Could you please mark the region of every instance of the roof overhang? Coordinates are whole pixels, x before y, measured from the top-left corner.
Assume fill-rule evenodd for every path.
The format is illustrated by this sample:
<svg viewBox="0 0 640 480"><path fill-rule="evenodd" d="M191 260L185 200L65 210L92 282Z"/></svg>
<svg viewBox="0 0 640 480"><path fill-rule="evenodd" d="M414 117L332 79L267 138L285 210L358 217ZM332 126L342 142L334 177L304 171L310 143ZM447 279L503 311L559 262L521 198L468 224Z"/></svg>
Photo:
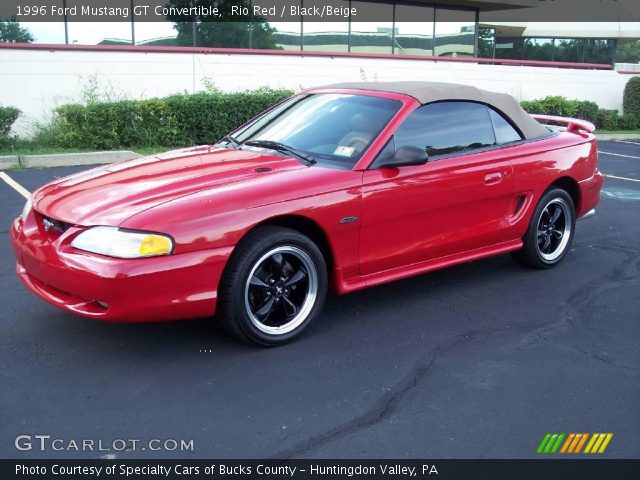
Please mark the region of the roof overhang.
<svg viewBox="0 0 640 480"><path fill-rule="evenodd" d="M555 23L543 22L482 22L478 23L482 27L496 28L496 37L516 38L520 37L545 38L578 38L601 39L616 39L630 41L640 38L640 22L559 22Z"/></svg>
<svg viewBox="0 0 640 480"><path fill-rule="evenodd" d="M535 6L540 0L498 0L494 1L490 0L482 0L478 1L472 0L416 0L412 3L423 3L433 5L434 3L438 5L478 9L479 11L484 12L518 9L523 8L529 8Z"/></svg>

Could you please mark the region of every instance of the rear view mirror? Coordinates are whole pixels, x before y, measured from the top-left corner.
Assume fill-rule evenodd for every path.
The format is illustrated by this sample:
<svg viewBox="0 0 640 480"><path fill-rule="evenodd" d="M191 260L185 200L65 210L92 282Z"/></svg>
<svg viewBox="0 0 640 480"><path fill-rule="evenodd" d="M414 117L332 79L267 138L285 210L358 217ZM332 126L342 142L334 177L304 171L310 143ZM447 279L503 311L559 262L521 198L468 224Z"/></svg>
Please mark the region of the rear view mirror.
<svg viewBox="0 0 640 480"><path fill-rule="evenodd" d="M425 149L413 146L403 146L398 148L394 154L388 158L378 163L375 167L378 168L395 168L403 166L414 166L426 164L428 161L428 154Z"/></svg>

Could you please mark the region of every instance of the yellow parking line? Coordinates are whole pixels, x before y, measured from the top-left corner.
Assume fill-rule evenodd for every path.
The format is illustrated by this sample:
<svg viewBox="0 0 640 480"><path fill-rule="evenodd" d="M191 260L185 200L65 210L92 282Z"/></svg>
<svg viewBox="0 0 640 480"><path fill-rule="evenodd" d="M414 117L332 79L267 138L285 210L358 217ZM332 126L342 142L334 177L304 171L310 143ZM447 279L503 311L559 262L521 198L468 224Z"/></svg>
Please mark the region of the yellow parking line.
<svg viewBox="0 0 640 480"><path fill-rule="evenodd" d="M31 194L30 192L14 180L8 175L4 171L0 171L0 178L25 198L30 198Z"/></svg>

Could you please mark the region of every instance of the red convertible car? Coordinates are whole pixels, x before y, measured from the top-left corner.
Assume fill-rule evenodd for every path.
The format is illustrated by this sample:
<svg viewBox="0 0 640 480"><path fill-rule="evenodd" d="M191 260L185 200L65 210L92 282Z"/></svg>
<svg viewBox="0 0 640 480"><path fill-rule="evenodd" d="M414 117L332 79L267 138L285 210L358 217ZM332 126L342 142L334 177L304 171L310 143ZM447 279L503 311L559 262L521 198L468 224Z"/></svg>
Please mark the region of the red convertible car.
<svg viewBox="0 0 640 480"><path fill-rule="evenodd" d="M468 261L508 252L525 265L545 269L557 265L570 250L576 219L591 212L598 202L603 177L597 168L597 146L588 121L550 117L538 118L566 124L562 129L548 128L523 111L512 97L462 85L420 82L342 84L302 91L253 119L214 145L195 147L93 169L51 182L36 191L10 229L19 277L32 292L63 310L98 319L135 322L214 316L237 337L263 345L278 345L295 338L320 313L328 290L344 293Z"/></svg>

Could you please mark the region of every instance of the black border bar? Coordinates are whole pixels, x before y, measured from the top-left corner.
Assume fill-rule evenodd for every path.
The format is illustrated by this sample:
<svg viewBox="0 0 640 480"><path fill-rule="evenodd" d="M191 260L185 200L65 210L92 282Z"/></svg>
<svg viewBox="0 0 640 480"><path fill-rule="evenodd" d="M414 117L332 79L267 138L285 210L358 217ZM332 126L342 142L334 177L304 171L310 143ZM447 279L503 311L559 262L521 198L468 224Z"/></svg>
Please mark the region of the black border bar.
<svg viewBox="0 0 640 480"><path fill-rule="evenodd" d="M640 459L621 460L605 459L555 459L496 460L393 460L219 460L67 460L0 460L0 476L1 480L18 479L69 479L80 480L99 479L103 480L122 479L132 480L167 479L183 480L190 479L263 479L267 480L284 479L300 480L315 479L412 479L435 478L439 479L546 480L562 479L591 480L599 479L640 480Z"/></svg>

